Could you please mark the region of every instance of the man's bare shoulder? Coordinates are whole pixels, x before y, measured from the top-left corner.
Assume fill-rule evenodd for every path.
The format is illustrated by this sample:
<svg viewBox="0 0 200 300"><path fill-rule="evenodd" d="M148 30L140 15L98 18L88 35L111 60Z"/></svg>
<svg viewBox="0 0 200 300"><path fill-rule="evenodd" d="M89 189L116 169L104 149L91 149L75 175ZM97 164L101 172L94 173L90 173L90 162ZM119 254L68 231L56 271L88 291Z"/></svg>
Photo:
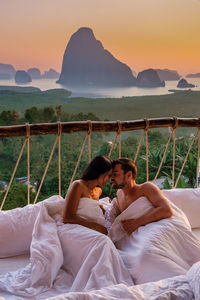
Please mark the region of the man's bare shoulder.
<svg viewBox="0 0 200 300"><path fill-rule="evenodd" d="M153 205L157 207L160 206L164 207L167 213L167 216L170 217L172 216L173 212L170 204L168 200L164 195L160 189L156 185L151 182L146 182L142 184L143 186L143 191L144 195L148 198L149 201L153 203Z"/></svg>
<svg viewBox="0 0 200 300"><path fill-rule="evenodd" d="M139 188L145 192L145 191L148 192L152 192L150 191L154 192L156 191L159 192L160 190L154 183L150 182L146 182L142 184L140 184Z"/></svg>

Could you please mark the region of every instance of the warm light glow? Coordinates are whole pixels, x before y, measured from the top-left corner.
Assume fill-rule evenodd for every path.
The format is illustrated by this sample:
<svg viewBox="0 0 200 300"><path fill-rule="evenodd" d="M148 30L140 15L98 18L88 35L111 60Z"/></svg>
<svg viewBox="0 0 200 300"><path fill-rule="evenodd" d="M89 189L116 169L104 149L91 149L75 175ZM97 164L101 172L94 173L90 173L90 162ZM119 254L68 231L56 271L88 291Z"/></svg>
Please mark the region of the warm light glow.
<svg viewBox="0 0 200 300"><path fill-rule="evenodd" d="M64 51L71 35L80 27L85 26L92 28L97 39L101 40L103 46L117 58L128 65L137 72L147 68L167 68L177 70L180 74L200 72L200 41L199 37L200 27L200 0L169 0L165 1L157 0L58 0L16 0L0 0L0 20L1 36L0 63L10 63L17 69L27 69L31 67L38 67L42 71L53 68L60 72Z"/></svg>

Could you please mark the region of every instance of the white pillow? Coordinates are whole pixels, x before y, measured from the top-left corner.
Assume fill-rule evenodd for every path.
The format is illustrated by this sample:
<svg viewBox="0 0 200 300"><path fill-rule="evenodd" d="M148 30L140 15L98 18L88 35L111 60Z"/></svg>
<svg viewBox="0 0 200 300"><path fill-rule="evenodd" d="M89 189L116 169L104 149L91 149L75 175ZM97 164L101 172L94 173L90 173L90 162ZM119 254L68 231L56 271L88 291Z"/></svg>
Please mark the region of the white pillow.
<svg viewBox="0 0 200 300"><path fill-rule="evenodd" d="M200 188L196 188L194 189L190 188L186 189L177 188L179 189L163 190L162 189L163 194L178 207L185 213L189 221L192 228L196 228L200 227Z"/></svg>
<svg viewBox="0 0 200 300"><path fill-rule="evenodd" d="M2 258L24 254L29 252L32 236L33 227L39 211L40 210L41 202L34 205L30 204L22 208L18 208L6 211L1 211L0 214L0 258ZM43 201L42 201L48 209L49 214L53 215L57 213L61 213L64 205L64 199L59 196L53 196Z"/></svg>

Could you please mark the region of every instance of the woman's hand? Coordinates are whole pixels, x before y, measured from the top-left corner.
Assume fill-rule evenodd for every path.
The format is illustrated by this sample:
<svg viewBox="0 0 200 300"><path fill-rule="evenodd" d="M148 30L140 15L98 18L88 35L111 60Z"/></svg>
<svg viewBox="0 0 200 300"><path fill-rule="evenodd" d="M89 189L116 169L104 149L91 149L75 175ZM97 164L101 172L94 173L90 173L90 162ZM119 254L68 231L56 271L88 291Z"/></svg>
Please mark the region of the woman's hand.
<svg viewBox="0 0 200 300"><path fill-rule="evenodd" d="M90 193L91 197L96 200L98 200L102 193L102 192L101 188L97 187L95 187Z"/></svg>

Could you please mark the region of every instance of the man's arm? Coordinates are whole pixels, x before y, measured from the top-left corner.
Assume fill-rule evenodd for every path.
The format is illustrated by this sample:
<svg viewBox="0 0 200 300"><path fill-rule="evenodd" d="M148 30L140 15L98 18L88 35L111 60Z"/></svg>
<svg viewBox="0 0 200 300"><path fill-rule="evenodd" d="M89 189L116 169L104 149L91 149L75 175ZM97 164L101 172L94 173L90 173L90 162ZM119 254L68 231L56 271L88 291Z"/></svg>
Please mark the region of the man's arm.
<svg viewBox="0 0 200 300"><path fill-rule="evenodd" d="M169 218L173 215L173 211L167 199L163 194L158 187L153 184L149 182L142 184L143 193L152 204L154 206L149 212L142 216L136 219L132 219L126 220L122 222L124 230L129 234L130 234L134 231L141 226L145 225L152 222L158 221L162 219Z"/></svg>

